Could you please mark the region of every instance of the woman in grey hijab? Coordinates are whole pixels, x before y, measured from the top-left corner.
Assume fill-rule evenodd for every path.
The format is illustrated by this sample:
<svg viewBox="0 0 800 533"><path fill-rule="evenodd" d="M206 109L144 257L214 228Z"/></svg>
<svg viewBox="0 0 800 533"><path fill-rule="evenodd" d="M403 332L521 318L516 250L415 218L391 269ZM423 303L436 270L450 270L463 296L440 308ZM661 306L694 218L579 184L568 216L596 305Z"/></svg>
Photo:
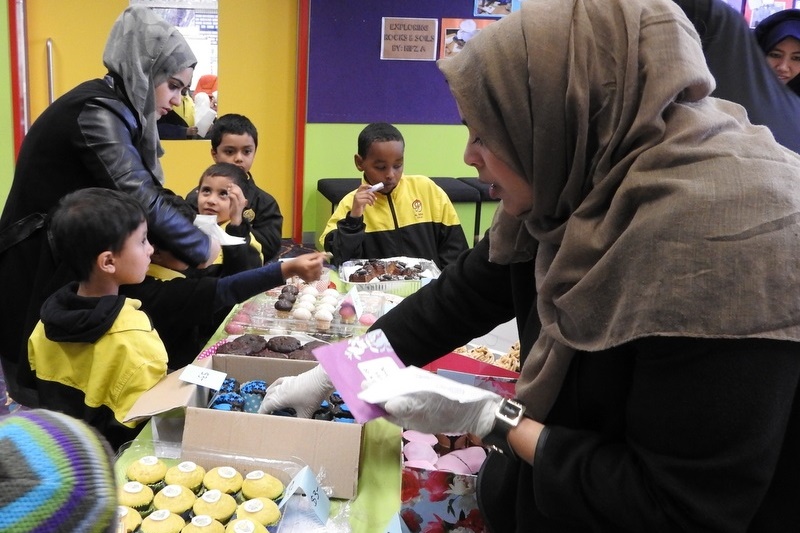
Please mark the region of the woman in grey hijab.
<svg viewBox="0 0 800 533"><path fill-rule="evenodd" d="M96 186L121 190L136 197L147 210L149 231L179 259L192 266L204 265L219 255L219 243L198 230L167 197L176 196L163 186L164 179L159 160L162 153L156 126L157 119L180 100L181 90L190 83L196 59L186 41L177 30L147 8L134 6L125 10L116 21L110 33L103 56L108 73L102 78L85 82L60 97L36 119L22 143L11 188L0 221L0 273L8 291L0 304L0 357L12 397L23 404L36 405L35 391L29 389L31 377L27 362L27 339L39 316L39 308L46 297L74 277L52 252L47 237L47 215L62 196L77 189Z"/></svg>
<svg viewBox="0 0 800 533"><path fill-rule="evenodd" d="M495 532L776 532L800 530L800 289L797 273L800 253L800 156L776 143L768 128L751 125L742 106L709 96L715 86L693 25L671 0L535 0L481 31L457 56L438 62L470 133L464 157L501 202L488 237L436 279L375 322L405 363L420 366L516 317L523 361L514 402L487 391L476 401L477 389L458 384L388 397L384 392L425 383L402 370L370 385L366 391L401 427L428 432L474 433L504 453L491 453L478 478L479 506ZM285 404L298 405L314 383L326 389L325 380L310 371L269 388L267 398L280 394Z"/></svg>

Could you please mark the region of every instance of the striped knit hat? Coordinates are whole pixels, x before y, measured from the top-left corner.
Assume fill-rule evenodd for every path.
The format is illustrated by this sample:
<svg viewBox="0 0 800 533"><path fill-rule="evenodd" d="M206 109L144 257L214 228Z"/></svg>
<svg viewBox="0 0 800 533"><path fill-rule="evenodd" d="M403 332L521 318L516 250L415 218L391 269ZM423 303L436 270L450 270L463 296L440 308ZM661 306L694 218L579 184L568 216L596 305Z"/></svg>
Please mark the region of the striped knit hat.
<svg viewBox="0 0 800 533"><path fill-rule="evenodd" d="M113 475L110 449L103 439L92 428L81 421L60 413L43 410L28 410L0 418L0 525L0 531L12 533L47 533L68 532L95 533L116 531L116 490Z"/></svg>

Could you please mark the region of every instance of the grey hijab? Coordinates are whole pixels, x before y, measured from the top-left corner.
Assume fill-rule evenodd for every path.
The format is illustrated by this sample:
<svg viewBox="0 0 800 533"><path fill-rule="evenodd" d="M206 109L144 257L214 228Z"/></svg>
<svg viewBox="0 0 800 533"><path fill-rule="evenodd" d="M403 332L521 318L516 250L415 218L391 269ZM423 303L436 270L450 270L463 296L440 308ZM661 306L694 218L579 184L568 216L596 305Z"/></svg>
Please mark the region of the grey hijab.
<svg viewBox="0 0 800 533"><path fill-rule="evenodd" d="M175 74L196 64L196 59L190 47L178 30L166 22L147 7L131 6L120 15L112 28L103 53L103 62L109 71L122 79L126 95L139 115L143 130L143 136L137 148L144 162L162 184L165 178L158 159L164 154L159 141L156 123L158 119L155 108L155 88Z"/></svg>
<svg viewBox="0 0 800 533"><path fill-rule="evenodd" d="M800 255L800 157L778 145L766 128L750 125L741 106L709 97L714 85L693 26L671 0L539 0L522 2L522 9L483 29L457 56L439 62L466 122L477 131L485 145L529 182L533 191L533 209L517 219L498 210L491 231L490 260L503 264L536 257L537 309L543 328L522 369L516 392L534 416L544 420L557 396L575 350L597 352L646 336L800 340L800 281L797 274Z"/></svg>

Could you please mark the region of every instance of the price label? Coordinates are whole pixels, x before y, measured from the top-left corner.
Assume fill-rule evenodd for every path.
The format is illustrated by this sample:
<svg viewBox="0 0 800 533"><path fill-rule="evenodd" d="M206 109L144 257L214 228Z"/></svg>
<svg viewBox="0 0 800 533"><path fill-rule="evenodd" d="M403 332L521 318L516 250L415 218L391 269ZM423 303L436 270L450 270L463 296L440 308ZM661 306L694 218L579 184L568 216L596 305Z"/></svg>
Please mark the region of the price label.
<svg viewBox="0 0 800 533"><path fill-rule="evenodd" d="M360 318L364 311L364 305L358 292L356 287L352 287L345 296L346 300L348 298L352 301L355 312L357 318Z"/></svg>
<svg viewBox="0 0 800 533"><path fill-rule="evenodd" d="M180 379L183 381L215 390L219 390L223 382L227 375L226 373L210 369L195 365L188 365L180 375Z"/></svg>
<svg viewBox="0 0 800 533"><path fill-rule="evenodd" d="M284 495L278 507L282 508L295 492L301 489L310 503L318 520L323 524L326 524L330 513L330 501L328 497L320 487L313 473L309 467L305 466L300 471L289 483L285 488Z"/></svg>

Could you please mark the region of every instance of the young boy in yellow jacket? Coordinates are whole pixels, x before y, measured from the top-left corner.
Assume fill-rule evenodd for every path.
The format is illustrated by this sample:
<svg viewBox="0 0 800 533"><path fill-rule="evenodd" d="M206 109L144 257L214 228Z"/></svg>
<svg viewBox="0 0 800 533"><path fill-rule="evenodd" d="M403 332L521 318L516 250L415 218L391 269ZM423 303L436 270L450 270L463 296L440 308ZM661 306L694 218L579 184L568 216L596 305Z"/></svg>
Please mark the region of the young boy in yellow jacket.
<svg viewBox="0 0 800 533"><path fill-rule="evenodd" d="M147 238L146 214L139 202L128 194L105 188L87 188L69 194L61 200L51 222L50 231L56 252L75 272L77 281L64 286L47 299L41 308L41 318L28 341L28 359L35 374L41 407L64 412L92 424L116 448L137 435L133 425L121 423L138 397L166 375L168 358L166 350L148 315L140 310L141 302L119 294L119 286L143 282L154 250Z"/></svg>

